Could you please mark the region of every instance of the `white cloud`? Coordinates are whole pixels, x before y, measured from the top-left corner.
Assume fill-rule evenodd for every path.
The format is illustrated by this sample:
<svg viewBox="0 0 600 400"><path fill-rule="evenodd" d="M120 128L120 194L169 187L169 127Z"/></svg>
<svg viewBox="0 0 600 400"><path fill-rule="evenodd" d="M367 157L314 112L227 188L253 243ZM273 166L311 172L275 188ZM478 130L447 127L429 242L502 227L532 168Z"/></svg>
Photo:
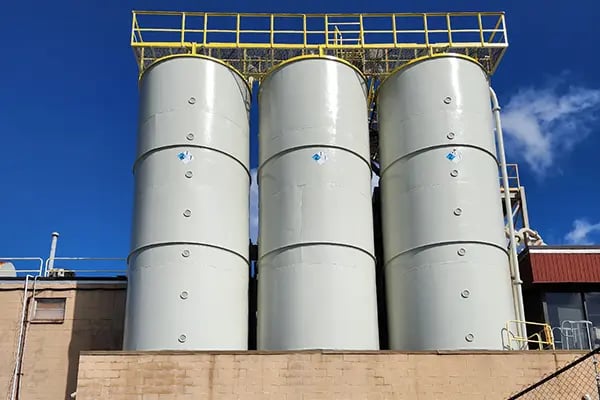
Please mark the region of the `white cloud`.
<svg viewBox="0 0 600 400"><path fill-rule="evenodd" d="M250 190L250 236L253 243L257 243L258 231L258 194L257 173L257 169L251 169L251 176L252 178Z"/></svg>
<svg viewBox="0 0 600 400"><path fill-rule="evenodd" d="M600 90L581 87L570 87L565 90L555 85L544 88L529 88L519 91L511 97L503 109L502 118L503 125L507 138L508 151L513 151L519 153L538 176L544 176L550 167L556 163L562 155L572 150L574 146L586 138L593 128L592 124L596 118L594 114L600 106Z"/></svg>
<svg viewBox="0 0 600 400"><path fill-rule="evenodd" d="M595 224L590 224L587 220L583 219L576 219L573 223L573 229L565 235L565 239L568 243L573 244L584 245L589 244L593 244L593 240L589 237L591 234L600 232L600 222Z"/></svg>

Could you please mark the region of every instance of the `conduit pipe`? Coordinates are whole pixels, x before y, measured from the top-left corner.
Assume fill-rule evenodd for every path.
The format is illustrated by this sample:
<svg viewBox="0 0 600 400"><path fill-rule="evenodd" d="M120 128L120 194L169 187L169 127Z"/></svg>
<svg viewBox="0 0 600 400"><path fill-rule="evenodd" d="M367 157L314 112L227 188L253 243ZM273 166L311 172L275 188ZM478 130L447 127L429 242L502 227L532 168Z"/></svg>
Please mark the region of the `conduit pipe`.
<svg viewBox="0 0 600 400"><path fill-rule="evenodd" d="M514 223L509 213L512 208L511 207L507 167L500 113L501 109L495 91L490 86L490 94L496 130L496 134L502 179L502 184L504 192L504 202L507 215L509 234L509 261L512 283L513 299L516 319L519 321L525 321L525 316L522 291L522 282L518 265L518 258L515 240L515 232ZM521 323L517 323L517 332L518 336L523 337L527 336L525 327Z"/></svg>
<svg viewBox="0 0 600 400"><path fill-rule="evenodd" d="M20 321L20 325L16 355L15 366L13 373L10 400L16 400L19 386L20 388L20 379L19 375L21 367L23 349L24 347L24 340L27 310L28 306L27 302L28 298L27 296L28 292L29 278L34 278L32 291L35 295L35 284L39 275L34 276L32 275L26 275L25 281L21 316Z"/></svg>

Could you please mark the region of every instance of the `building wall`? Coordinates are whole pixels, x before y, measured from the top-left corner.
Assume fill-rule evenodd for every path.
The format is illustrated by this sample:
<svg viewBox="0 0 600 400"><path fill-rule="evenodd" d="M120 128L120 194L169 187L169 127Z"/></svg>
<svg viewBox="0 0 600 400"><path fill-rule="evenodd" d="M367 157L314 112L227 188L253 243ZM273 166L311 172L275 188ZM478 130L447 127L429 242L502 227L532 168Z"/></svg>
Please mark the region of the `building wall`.
<svg viewBox="0 0 600 400"><path fill-rule="evenodd" d="M22 361L20 393L18 399L69 399L76 388L79 352L83 350L114 350L121 349L126 290L124 282L38 281L35 285L36 297L66 297L65 318L64 323L26 323L25 343ZM0 361L0 398L9 398L16 357L23 297L24 281L2 281L0 285ZM32 295L33 284L30 283L28 296L29 300ZM33 302L29 301L28 311L32 309ZM26 320L33 314L28 312Z"/></svg>
<svg viewBox="0 0 600 400"><path fill-rule="evenodd" d="M307 351L303 352L270 353L252 352L248 353L158 352L146 353L124 352L85 352L81 356L77 393L77 400L108 398L112 400L201 399L371 399L375 400L390 399L503 399L578 357L582 353L541 351L519 352L463 352L411 353L389 352L334 352ZM592 375L589 382L595 382Z"/></svg>
<svg viewBox="0 0 600 400"><path fill-rule="evenodd" d="M594 247L581 247L577 248L561 247L542 246L538 247L529 247L522 252L519 257L521 276L525 284L556 283L600 283L600 248L596 246Z"/></svg>
<svg viewBox="0 0 600 400"><path fill-rule="evenodd" d="M191 399L212 397L216 399L245 398L312 399L329 398L385 399L455 398L468 399L502 398L572 360L580 353L553 352L443 353L409 353L387 352L356 353L324 352L268 353L162 353L88 352L98 350L121 350L125 301L125 281L44 281L36 283L36 297L66 297L65 321L59 324L28 323L26 329L19 400L71 399L70 394L78 390L77 399ZM23 292L23 281L0 281L0 398L8 398L15 361ZM29 285L28 299L32 296L33 284ZM85 352L79 365L79 351Z"/></svg>

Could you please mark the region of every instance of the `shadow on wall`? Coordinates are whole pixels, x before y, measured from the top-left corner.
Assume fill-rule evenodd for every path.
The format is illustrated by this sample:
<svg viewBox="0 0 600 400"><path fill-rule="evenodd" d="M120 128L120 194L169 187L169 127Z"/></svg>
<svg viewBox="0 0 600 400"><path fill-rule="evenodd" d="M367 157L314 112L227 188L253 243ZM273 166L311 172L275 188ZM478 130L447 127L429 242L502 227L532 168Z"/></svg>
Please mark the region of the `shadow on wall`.
<svg viewBox="0 0 600 400"><path fill-rule="evenodd" d="M376 264L376 279L377 295L378 317L379 339L381 350L390 350L388 334L387 313L385 278L385 269L383 251L383 238L381 212L381 195L379 187L374 187L372 203L373 207L374 233Z"/></svg>
<svg viewBox="0 0 600 400"><path fill-rule="evenodd" d="M81 279L68 280L37 281L34 300L31 285L29 293L28 322L25 332L18 399L34 400L39 399L54 398L72 399L72 394L76 391L80 351L98 350L121 350L122 344L126 294L126 279L111 279L102 281Z"/></svg>
<svg viewBox="0 0 600 400"><path fill-rule="evenodd" d="M72 305L74 309L71 336L68 352L69 360L65 398L70 399L70 395L76 391L80 351L99 350L122 350L126 295L126 290L121 284L114 287L88 287L78 282L76 294Z"/></svg>

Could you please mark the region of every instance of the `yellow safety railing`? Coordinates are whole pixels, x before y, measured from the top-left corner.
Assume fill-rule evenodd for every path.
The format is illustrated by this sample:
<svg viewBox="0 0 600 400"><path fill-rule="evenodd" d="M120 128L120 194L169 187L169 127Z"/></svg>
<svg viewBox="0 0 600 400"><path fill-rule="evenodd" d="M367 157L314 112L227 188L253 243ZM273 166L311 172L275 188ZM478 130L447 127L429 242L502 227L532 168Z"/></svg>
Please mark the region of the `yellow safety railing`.
<svg viewBox="0 0 600 400"><path fill-rule="evenodd" d="M273 67L291 58L308 55L325 55L338 56L353 64L369 77L382 78L398 67L416 58L441 53L457 53L477 59L489 73L493 73L501 59L508 45L504 12L409 13L369 14L254 14L185 12L134 11L131 30L131 43L141 72L155 61L166 56L182 54L198 54L217 58L231 65L246 76L260 79Z"/></svg>
<svg viewBox="0 0 600 400"><path fill-rule="evenodd" d="M536 345L538 350L550 349L554 351L555 347L553 334L550 325L543 323L515 320L511 320L506 322L503 338L505 348L509 350L521 350L529 348L530 345ZM519 329L515 329L520 325L525 333L529 329L538 331L526 336L521 336L515 333Z"/></svg>

